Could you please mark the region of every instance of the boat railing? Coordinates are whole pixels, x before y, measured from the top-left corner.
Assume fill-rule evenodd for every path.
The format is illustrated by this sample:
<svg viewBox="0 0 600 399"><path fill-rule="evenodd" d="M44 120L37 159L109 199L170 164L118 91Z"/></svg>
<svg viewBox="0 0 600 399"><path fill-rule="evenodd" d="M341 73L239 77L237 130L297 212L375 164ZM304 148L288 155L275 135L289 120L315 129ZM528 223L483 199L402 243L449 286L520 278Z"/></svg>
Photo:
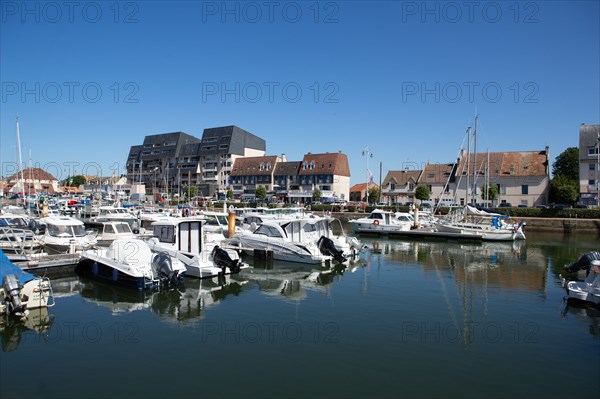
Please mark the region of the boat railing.
<svg viewBox="0 0 600 399"><path fill-rule="evenodd" d="M18 255L25 255L33 253L34 251L40 244L31 230L8 227L0 227L0 241L9 245L12 252Z"/></svg>

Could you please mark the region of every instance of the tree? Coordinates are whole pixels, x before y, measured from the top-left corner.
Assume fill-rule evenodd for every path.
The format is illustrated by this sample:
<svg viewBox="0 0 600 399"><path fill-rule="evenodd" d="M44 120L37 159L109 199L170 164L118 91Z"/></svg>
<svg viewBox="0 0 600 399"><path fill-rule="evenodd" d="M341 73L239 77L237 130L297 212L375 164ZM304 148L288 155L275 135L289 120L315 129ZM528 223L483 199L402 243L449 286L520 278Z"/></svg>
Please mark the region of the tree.
<svg viewBox="0 0 600 399"><path fill-rule="evenodd" d="M233 197L233 191L230 189L228 189L226 195L227 199L232 199Z"/></svg>
<svg viewBox="0 0 600 399"><path fill-rule="evenodd" d="M267 192L265 187L261 185L257 187L255 195L256 198L262 201L263 200L266 198L266 194Z"/></svg>
<svg viewBox="0 0 600 399"><path fill-rule="evenodd" d="M189 199L190 199L196 196L197 192L197 187L192 185L187 187L187 194Z"/></svg>
<svg viewBox="0 0 600 399"><path fill-rule="evenodd" d="M553 170L552 172L554 177L559 176L563 176L576 181L579 179L579 151L577 147L570 147L557 156L555 161L552 165Z"/></svg>
<svg viewBox="0 0 600 399"><path fill-rule="evenodd" d="M420 200L422 201L424 200L428 200L430 196L430 191L428 186L424 185L418 185L416 188L415 193L415 197Z"/></svg>
<svg viewBox="0 0 600 399"><path fill-rule="evenodd" d="M375 203L379 202L380 195L380 191L378 187L377 186L373 186L368 189L368 193L369 201Z"/></svg>
<svg viewBox="0 0 600 399"><path fill-rule="evenodd" d="M319 188L315 188L313 191L312 196L312 201L320 201L322 197L322 194L320 189Z"/></svg>
<svg viewBox="0 0 600 399"><path fill-rule="evenodd" d="M573 204L577 201L578 197L579 191L578 181L569 178L562 175L556 175L552 180L550 186L550 201L556 203Z"/></svg>
<svg viewBox="0 0 600 399"><path fill-rule="evenodd" d="M489 201L493 201L497 199L498 199L499 189L498 185L493 183L488 183L488 187L487 198ZM481 187L482 192L481 197L482 201L486 199L486 189L485 185Z"/></svg>

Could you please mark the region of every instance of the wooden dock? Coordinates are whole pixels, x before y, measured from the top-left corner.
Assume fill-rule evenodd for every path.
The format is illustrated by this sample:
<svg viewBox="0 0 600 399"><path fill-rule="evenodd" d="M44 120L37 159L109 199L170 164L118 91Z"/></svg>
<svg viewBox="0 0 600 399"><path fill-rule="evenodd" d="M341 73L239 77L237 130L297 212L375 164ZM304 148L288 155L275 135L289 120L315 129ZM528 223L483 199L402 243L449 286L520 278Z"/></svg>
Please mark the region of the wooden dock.
<svg viewBox="0 0 600 399"><path fill-rule="evenodd" d="M58 277L72 275L75 273L75 269L80 259L80 254L58 254L54 255L46 254L37 254L23 255L7 254L10 260L23 270L37 276Z"/></svg>
<svg viewBox="0 0 600 399"><path fill-rule="evenodd" d="M449 232L441 232L431 229L417 229L402 231L379 231L372 229L360 229L355 231L362 235L366 235L383 236L391 238L397 237L398 238L409 238L429 240L456 241L474 241L479 242L483 240L482 235L476 234L465 234Z"/></svg>

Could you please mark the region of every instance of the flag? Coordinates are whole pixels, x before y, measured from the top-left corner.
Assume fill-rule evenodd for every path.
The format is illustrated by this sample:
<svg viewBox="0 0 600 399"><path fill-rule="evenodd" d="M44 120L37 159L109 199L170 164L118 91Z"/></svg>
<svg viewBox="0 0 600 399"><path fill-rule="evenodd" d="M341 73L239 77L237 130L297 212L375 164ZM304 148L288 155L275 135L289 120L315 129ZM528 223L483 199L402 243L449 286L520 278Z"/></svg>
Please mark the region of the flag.
<svg viewBox="0 0 600 399"><path fill-rule="evenodd" d="M373 174L371 170L369 170L369 184L372 184L373 182Z"/></svg>
<svg viewBox="0 0 600 399"><path fill-rule="evenodd" d="M229 189L230 183L230 177L228 174L226 177L226 186L225 184L226 189Z"/></svg>

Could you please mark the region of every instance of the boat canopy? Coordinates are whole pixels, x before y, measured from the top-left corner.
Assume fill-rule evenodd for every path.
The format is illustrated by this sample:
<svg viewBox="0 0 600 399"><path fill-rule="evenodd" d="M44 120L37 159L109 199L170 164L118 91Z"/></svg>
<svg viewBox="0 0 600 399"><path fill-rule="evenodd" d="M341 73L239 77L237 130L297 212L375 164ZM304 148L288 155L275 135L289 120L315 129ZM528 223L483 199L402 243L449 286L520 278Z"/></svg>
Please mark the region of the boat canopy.
<svg viewBox="0 0 600 399"><path fill-rule="evenodd" d="M36 277L30 273L24 271L17 266L12 263L4 253L0 248L0 283L1 285L6 275L15 274L22 285L32 280Z"/></svg>

